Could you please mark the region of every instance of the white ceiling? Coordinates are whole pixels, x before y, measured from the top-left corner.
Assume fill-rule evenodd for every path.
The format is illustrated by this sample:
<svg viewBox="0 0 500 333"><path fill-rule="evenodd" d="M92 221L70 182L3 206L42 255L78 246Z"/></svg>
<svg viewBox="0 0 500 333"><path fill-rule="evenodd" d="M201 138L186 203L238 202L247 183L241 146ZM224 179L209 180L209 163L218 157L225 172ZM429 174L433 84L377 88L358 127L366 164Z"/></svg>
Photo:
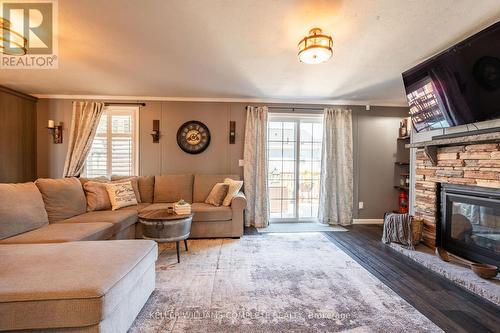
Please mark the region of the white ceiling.
<svg viewBox="0 0 500 333"><path fill-rule="evenodd" d="M152 97L238 99L319 103L331 101L383 105L405 105L401 76L401 72L473 33L497 21L500 17L500 0L348 0L326 1L260 0L150 0L137 1L59 0L59 70L0 70L0 84L32 94L45 95L68 95ZM297 42L315 25L334 37L334 56L329 62L318 65L305 65L297 61Z"/></svg>

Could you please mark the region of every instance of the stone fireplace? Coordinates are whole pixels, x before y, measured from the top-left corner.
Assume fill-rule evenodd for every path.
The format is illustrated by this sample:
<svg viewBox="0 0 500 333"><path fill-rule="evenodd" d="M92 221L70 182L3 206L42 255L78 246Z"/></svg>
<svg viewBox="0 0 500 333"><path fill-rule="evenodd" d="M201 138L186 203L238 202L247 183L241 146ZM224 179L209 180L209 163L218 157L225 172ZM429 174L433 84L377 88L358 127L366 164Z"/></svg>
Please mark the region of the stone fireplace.
<svg viewBox="0 0 500 333"><path fill-rule="evenodd" d="M433 159L429 158L429 153L422 148L418 149L416 154L415 199L415 210L414 215L424 220L423 243L432 248L440 244L442 237L437 239L438 231L442 231L438 227L445 225L447 221L441 221L441 190L448 184L453 184L465 186L470 189L490 188L492 193L500 193L500 147L498 143L487 143L483 144L471 144L450 146L435 148ZM478 204L478 208L472 208L486 213L485 207ZM498 213L500 211L488 206L488 212ZM458 209L472 209L469 207L462 207ZM470 222L461 221L465 224Z"/></svg>

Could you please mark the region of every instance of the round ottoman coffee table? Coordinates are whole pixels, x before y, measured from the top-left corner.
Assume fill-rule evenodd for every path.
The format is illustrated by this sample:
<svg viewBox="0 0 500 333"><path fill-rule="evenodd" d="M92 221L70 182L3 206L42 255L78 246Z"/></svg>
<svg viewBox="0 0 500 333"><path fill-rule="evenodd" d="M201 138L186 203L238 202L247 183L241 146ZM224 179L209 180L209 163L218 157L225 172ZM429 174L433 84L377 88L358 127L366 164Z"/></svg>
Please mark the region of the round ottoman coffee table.
<svg viewBox="0 0 500 333"><path fill-rule="evenodd" d="M173 213L166 209L157 209L155 210L146 210L141 212L138 217L143 229L143 238L154 240L160 243L169 242L176 242L177 258L178 263L180 263L180 256L179 241L184 240L185 250L188 251L187 240L190 234L192 220L193 214L180 215Z"/></svg>

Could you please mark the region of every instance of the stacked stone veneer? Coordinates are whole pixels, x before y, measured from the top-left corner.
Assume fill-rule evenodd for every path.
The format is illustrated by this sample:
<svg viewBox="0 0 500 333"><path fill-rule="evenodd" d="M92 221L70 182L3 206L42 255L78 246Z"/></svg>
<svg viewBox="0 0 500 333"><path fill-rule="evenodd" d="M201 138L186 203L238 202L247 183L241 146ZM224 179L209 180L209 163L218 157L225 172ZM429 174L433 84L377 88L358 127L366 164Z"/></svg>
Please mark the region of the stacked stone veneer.
<svg viewBox="0 0 500 333"><path fill-rule="evenodd" d="M435 247L436 233L436 217L439 212L437 211L439 196L437 192L437 183L443 183L460 184L487 187L500 188L500 146L496 143L491 144L484 144L464 145L439 148L437 157L438 161L435 167L425 154L423 149L418 149L416 157L415 213L414 215L423 219L424 223L423 238L423 243L433 248Z"/></svg>

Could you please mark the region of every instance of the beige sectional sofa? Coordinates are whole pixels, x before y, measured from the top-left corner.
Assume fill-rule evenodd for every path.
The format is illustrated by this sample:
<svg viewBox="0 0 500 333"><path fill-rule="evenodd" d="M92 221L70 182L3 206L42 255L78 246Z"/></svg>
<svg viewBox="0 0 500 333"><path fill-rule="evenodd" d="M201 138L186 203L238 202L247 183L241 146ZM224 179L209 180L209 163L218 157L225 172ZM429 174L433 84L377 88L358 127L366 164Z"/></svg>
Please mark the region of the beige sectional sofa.
<svg viewBox="0 0 500 333"><path fill-rule="evenodd" d="M95 211L87 212L86 196L82 186L88 179L67 178L63 179L38 179L35 183L15 184L0 184L0 202L5 202L0 207L0 244L45 243L52 243L83 240L131 239L142 237L140 226L137 222L140 210L165 208L174 202L183 199L192 204L193 220L191 238L226 237L241 237L243 233L243 219L246 200L243 193L239 193L228 207L223 206L217 207L204 203L205 199L215 183L220 182L226 178L239 179L234 175L162 175L158 176L138 176L138 185L141 201L138 205L115 210Z"/></svg>
<svg viewBox="0 0 500 333"><path fill-rule="evenodd" d="M137 214L142 210L161 208L181 199L192 203L193 219L191 237L240 237L243 233L243 214L247 201L241 192L232 201L230 207L214 207L203 202L215 183L223 181L226 177L237 179L234 175L162 175L140 177L137 180L140 202L137 206L126 207L118 210L93 211L87 212L86 197L82 186L88 179L67 178L63 179L39 179L35 182L19 184L0 184L0 255L2 266L0 274L0 331L21 330L80 332L126 332L154 289L155 283L155 271L154 264L157 258L157 244L149 240L131 240L142 236Z"/></svg>

